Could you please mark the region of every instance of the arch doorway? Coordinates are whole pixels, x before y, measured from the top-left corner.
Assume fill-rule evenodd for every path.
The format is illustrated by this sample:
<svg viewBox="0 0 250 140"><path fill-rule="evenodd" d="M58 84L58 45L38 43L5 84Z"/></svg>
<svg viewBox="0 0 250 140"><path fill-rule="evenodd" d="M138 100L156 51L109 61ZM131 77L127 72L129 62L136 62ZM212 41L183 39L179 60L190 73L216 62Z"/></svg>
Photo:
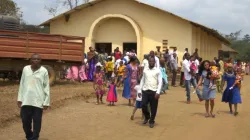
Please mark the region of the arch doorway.
<svg viewBox="0 0 250 140"><path fill-rule="evenodd" d="M141 46L141 37L142 37L140 29L138 25L129 17L124 15L116 14L108 14L110 15L105 15L97 19L92 25L90 31L89 36L91 43L92 47L94 45L98 52L98 50L105 49L108 54L113 53L114 49L118 46L121 51L128 51L132 49L136 49L134 50L136 51L138 56L140 56Z"/></svg>

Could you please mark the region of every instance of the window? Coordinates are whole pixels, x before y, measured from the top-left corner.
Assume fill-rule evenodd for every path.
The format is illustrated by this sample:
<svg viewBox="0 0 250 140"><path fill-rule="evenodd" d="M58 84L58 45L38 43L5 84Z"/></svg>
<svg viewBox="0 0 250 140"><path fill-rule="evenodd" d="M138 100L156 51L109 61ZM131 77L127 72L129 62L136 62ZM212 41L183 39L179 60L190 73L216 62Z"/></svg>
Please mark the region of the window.
<svg viewBox="0 0 250 140"><path fill-rule="evenodd" d="M165 51L168 47L168 40L164 40L162 41L163 51Z"/></svg>

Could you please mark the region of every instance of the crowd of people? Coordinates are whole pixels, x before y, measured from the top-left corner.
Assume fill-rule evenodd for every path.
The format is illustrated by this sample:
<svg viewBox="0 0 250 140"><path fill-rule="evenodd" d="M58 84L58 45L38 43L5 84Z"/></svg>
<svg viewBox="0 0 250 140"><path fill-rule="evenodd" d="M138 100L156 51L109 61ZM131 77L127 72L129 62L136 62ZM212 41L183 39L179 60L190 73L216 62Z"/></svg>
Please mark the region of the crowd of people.
<svg viewBox="0 0 250 140"><path fill-rule="evenodd" d="M169 88L169 76L171 76L171 87L177 87L177 74L180 73L179 85L186 89L187 104L191 104L191 93L195 93L197 96L199 101L201 102L205 100L206 117L215 117L214 111L214 101L217 92L220 93L224 92L222 101L229 103L231 113L238 116L237 104L241 102L240 89L244 74L248 74L250 65L243 63L239 60L234 62L230 59L225 62L221 56L217 60L216 56L213 61L203 60L198 53L198 48L191 56L187 48L185 49L183 57L179 57L177 47L170 51L167 48L164 53L161 51L161 47L157 47L157 51L150 51L149 54L145 54L142 62L139 61L136 56L135 50L123 52L124 54L120 51L118 47L109 55L102 50L98 54L91 46L85 60L80 68L81 72L85 71L85 76L82 72L78 74L82 81L86 80L93 81L94 88L97 98L96 104L103 104L103 95L106 94L106 88L108 87L106 102L107 101L111 107L118 101L116 89L118 87L122 87L123 89L122 97L128 99L128 106L135 106L131 119L133 120L135 112L138 108L144 108L144 117L148 118L146 110L151 110L153 114L157 109L157 102L149 100L153 98L147 96L143 98L143 95L152 94L158 95L166 93ZM154 78L144 77L148 74L147 70L152 71L156 68L155 72L151 72L151 74L156 73L160 73L150 76ZM156 83L149 82L148 86L143 84L149 79L152 81L156 79ZM154 68L150 69L150 58L154 63ZM227 89L223 92L224 82L227 82ZM236 105L234 111L232 111L232 104ZM150 102L150 105L145 105L146 101ZM146 93L139 96L138 94L143 92ZM144 86L148 91L142 90ZM154 119L150 121L154 123ZM194 88L193 92L190 91ZM202 86L202 91L200 88Z"/></svg>
<svg viewBox="0 0 250 140"><path fill-rule="evenodd" d="M156 113L157 115L158 102L161 94L165 94L169 88L169 76L172 75L171 84L172 87L177 87L176 83L177 73L180 73L180 85L186 89L186 98L187 104L191 104L191 87L195 88L193 94L197 94L199 102L205 101L205 117L210 117L215 118L214 110L216 93L223 93L221 101L229 104L229 113L238 116L238 104L242 102L240 93L244 77L244 74L249 74L249 64L243 63L239 60L234 63L231 59L224 61L222 57L216 58L211 61L202 59L198 54L198 48L191 56L186 48L180 63L177 48L172 51L166 49L164 53L161 52L160 47L157 47L157 51L150 51L149 54L145 54L142 62L139 61L134 50L122 53L118 48L109 56L102 50L98 54L91 46L80 67L75 66L69 67L66 78L73 80L88 81L92 81L96 96L96 104L104 104L103 97L107 92L106 101L113 107L118 100L117 89L119 87L123 88L121 96L128 100L128 105L134 107L131 116L132 121L137 109L142 109L143 124L149 123L150 128L154 128ZM31 58L31 65L26 66L23 70L19 88L17 104L21 109L21 115L24 131L28 140L38 139L41 128L42 115L43 111L47 109L50 104L50 97L49 76L47 70L40 65L41 59L39 54L33 54ZM32 120L34 124L33 132L31 126ZM227 83L225 90L223 91L224 84Z"/></svg>

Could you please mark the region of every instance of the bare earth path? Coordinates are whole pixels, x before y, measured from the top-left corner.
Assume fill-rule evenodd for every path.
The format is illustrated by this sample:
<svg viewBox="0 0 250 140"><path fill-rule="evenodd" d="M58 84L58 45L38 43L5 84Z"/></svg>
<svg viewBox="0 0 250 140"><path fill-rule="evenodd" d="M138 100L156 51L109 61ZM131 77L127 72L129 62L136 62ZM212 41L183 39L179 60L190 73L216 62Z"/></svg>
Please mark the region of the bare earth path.
<svg viewBox="0 0 250 140"><path fill-rule="evenodd" d="M250 82L250 77L246 76L242 93L243 104L239 106L239 116L235 117L228 114L228 105L220 102L221 98L221 94L217 94L216 104L215 108L216 118L204 118L204 102L199 103L195 95L192 95L193 103L189 105L185 104L185 93L183 88L171 88L167 95L163 95L160 100L159 105L155 128L151 129L146 125L146 126L141 125L140 112L137 112L137 116L133 122L129 120L133 108L126 106L127 101L120 97L116 107L109 107L106 105L94 105L94 99L90 100L90 103L72 100L68 102L66 106L55 110L46 112L43 118L43 125L41 135L41 140L167 140L246 140L250 140L250 121L250 97L248 94L250 87L246 85ZM0 130L0 140L24 140L24 135L21 124L22 123L18 122Z"/></svg>

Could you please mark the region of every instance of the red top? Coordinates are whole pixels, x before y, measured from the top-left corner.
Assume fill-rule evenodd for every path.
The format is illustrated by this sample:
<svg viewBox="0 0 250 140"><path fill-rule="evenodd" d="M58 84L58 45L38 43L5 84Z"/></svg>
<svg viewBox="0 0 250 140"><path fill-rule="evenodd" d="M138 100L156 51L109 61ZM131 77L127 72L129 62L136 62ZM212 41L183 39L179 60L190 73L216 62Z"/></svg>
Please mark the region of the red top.
<svg viewBox="0 0 250 140"><path fill-rule="evenodd" d="M120 51L116 51L118 52L115 52L114 56L116 60L121 58L122 56L121 52Z"/></svg>

